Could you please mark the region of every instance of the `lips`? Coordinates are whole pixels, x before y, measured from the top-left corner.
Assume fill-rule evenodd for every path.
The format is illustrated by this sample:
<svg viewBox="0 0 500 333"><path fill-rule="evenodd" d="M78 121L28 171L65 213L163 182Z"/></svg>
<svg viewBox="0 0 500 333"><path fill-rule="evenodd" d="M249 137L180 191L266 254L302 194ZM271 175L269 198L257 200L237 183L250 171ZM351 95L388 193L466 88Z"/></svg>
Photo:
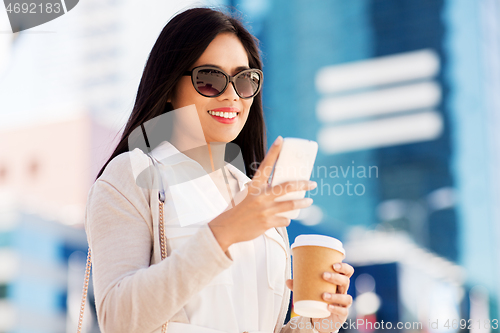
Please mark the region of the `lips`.
<svg viewBox="0 0 500 333"><path fill-rule="evenodd" d="M226 124L231 124L235 122L239 115L240 111L238 108L232 107L221 107L219 108L215 108L207 111L212 117L215 120L221 123Z"/></svg>
<svg viewBox="0 0 500 333"><path fill-rule="evenodd" d="M226 112L240 112L239 108L233 107L219 107L221 108L217 108L211 109L211 111Z"/></svg>

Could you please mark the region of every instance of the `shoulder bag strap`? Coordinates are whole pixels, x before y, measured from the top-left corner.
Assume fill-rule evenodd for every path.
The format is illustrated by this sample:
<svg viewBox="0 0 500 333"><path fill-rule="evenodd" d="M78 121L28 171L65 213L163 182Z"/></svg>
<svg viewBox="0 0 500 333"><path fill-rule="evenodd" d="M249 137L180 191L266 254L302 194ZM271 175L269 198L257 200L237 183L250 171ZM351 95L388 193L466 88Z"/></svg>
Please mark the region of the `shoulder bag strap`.
<svg viewBox="0 0 500 333"><path fill-rule="evenodd" d="M162 179L161 174L154 158L148 152L147 156L148 155L151 159L159 177L160 188L158 193L159 211L159 231L161 254L161 260L164 260L167 256L167 251L165 234L163 214L165 197L165 193ZM91 268L91 250L89 246L86 267L82 297L77 332L81 333L83 318L84 311L87 297L89 277ZM168 325L168 321L162 325L161 333L166 333Z"/></svg>

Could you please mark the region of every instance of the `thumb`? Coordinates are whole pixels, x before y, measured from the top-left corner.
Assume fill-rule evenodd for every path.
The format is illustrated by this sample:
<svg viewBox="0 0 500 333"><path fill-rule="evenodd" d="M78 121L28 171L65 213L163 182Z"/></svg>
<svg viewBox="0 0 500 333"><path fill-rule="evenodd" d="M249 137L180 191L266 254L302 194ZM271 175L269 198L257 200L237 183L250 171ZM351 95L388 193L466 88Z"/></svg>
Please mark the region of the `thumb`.
<svg viewBox="0 0 500 333"><path fill-rule="evenodd" d="M268 180L271 174L273 168L278 158L283 143L283 139L280 135L270 147L270 148L252 179L253 183L259 185L267 185Z"/></svg>
<svg viewBox="0 0 500 333"><path fill-rule="evenodd" d="M293 280L291 279L287 279L286 281L286 285L292 292L293 290Z"/></svg>

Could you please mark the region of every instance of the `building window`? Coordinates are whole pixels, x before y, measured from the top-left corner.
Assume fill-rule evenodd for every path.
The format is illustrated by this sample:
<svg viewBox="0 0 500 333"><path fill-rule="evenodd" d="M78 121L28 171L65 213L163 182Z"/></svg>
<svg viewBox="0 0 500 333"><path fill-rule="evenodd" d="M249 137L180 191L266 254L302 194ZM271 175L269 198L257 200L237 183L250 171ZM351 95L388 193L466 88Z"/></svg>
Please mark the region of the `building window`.
<svg viewBox="0 0 500 333"><path fill-rule="evenodd" d="M32 159L28 166L28 171L29 175L31 178L35 178L38 176L39 172L39 164L37 160L36 159Z"/></svg>
<svg viewBox="0 0 500 333"><path fill-rule="evenodd" d="M6 180L7 176L7 169L5 165L0 165L0 182L4 182Z"/></svg>
<svg viewBox="0 0 500 333"><path fill-rule="evenodd" d="M7 286L8 288L7 284L0 284L0 299L4 299L7 298Z"/></svg>

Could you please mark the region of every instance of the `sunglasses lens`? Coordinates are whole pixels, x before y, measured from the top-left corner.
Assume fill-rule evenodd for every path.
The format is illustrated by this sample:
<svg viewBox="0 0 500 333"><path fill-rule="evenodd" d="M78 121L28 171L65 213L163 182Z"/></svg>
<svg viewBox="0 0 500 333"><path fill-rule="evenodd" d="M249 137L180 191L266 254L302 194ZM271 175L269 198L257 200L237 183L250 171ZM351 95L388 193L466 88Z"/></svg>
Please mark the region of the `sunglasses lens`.
<svg viewBox="0 0 500 333"><path fill-rule="evenodd" d="M246 98L254 96L258 89L260 85L261 77L258 71L247 71L236 77L235 81L235 85L237 90L241 97Z"/></svg>
<svg viewBox="0 0 500 333"><path fill-rule="evenodd" d="M208 96L214 96L218 94L223 90L226 85L226 76L221 72L214 69L202 69L198 71L195 82L197 90L203 95Z"/></svg>

